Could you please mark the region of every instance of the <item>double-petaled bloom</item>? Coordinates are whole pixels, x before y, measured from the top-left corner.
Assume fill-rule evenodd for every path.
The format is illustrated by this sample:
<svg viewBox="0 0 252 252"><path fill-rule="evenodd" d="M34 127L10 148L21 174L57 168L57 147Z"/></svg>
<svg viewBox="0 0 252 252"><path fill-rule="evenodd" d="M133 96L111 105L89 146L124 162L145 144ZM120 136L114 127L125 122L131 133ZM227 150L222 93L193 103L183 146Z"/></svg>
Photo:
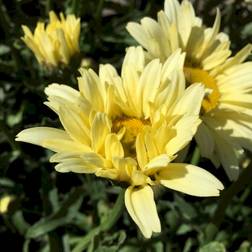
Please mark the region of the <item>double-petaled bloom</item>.
<svg viewBox="0 0 252 252"><path fill-rule="evenodd" d="M244 149L252 150L252 66L252 62L243 63L251 51L252 46L248 45L231 58L230 43L227 35L219 32L220 24L220 14L218 10L213 27L208 29L202 24L202 20L195 16L194 10L190 2L185 0L181 4L176 0L165 0L164 10L158 13L157 22L153 19L146 17L142 19L140 24L131 22L126 26L129 32L146 50L149 59L159 58L163 63L175 51L179 48L186 53L184 65L184 72L186 79L186 86L189 86L196 82L202 83L207 90L207 94L203 100L200 115L202 122L196 134L196 140L198 144L202 155L212 160L217 168L221 163L230 179L233 180L237 178L239 174L239 155Z"/></svg>
<svg viewBox="0 0 252 252"><path fill-rule="evenodd" d="M125 205L130 215L145 237L150 238L153 232L161 232L161 227L154 200L152 186L161 185L193 196L218 196L223 187L222 183L210 173L203 169L189 164L179 163L172 163L178 152L190 142L195 133L200 122L199 115L202 100L205 93L203 85L199 84L193 84L185 90L185 81L183 73L184 55L179 50L174 53L162 64L159 59L154 59L147 64L142 47L130 47L127 52L122 66L121 77L111 65L100 65L99 76L92 70L80 69L81 75L78 79L79 91L65 85L53 84L44 89L48 99L47 105L57 113L64 129L58 129L46 127L40 127L25 129L17 135L17 140L42 146L56 152L49 161L58 163L54 168L60 172L92 173L97 176L121 182L127 185L125 196Z"/></svg>
<svg viewBox="0 0 252 252"><path fill-rule="evenodd" d="M61 12L60 15L60 20L57 16L53 11L50 11L49 16L50 20L46 27L44 22L38 22L33 35L31 31L28 27L23 25L22 28L24 32L22 39L25 43L33 52L37 59L39 63L47 66L48 67L55 67L61 64L68 64L72 56L79 52L80 21L80 19L71 14L65 17Z"/></svg>

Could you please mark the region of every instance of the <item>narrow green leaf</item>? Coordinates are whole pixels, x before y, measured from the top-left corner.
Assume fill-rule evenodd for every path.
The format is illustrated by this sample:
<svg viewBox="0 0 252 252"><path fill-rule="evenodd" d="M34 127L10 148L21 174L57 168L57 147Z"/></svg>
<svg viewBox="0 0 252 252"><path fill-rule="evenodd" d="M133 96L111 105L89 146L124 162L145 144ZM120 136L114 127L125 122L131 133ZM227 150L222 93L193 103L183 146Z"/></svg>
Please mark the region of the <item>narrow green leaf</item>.
<svg viewBox="0 0 252 252"><path fill-rule="evenodd" d="M221 243L216 241L212 241L214 242L211 242L204 246L199 249L199 252L226 252L225 246Z"/></svg>

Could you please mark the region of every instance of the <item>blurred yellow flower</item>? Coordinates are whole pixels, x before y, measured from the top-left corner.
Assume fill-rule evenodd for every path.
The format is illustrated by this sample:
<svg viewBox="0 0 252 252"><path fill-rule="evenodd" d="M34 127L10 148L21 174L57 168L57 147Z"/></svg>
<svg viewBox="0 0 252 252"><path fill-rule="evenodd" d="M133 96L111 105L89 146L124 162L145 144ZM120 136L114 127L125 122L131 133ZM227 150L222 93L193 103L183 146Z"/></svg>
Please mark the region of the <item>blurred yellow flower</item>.
<svg viewBox="0 0 252 252"><path fill-rule="evenodd" d="M0 198L0 214L4 214L8 212L8 208L11 202L13 201L14 197L9 195L6 195Z"/></svg>
<svg viewBox="0 0 252 252"><path fill-rule="evenodd" d="M39 63L51 67L51 66L55 67L62 63L64 64L68 64L70 60L71 56L79 52L80 21L81 20L73 15L67 15L66 19L62 13L60 13L60 20L57 16L53 11L50 11L49 15L50 19L48 23L45 28L45 23L38 22L33 35L27 26L23 25L22 28L24 32L22 39L25 43L33 52L37 59Z"/></svg>
<svg viewBox="0 0 252 252"><path fill-rule="evenodd" d="M188 194L198 196L218 196L223 187L222 183L206 170L189 164L177 163L171 163L175 158L178 152L190 142L195 133L200 122L199 115L202 100L205 92L202 84L193 84L185 90L185 81L183 73L184 55L179 50L172 54L162 65L158 59L152 60L147 65L142 47L132 47L127 50L120 77L112 65L100 65L99 75L90 69L80 69L81 76L78 80L80 92L66 85L52 84L45 89L48 99L47 105L58 114L64 130L46 127L38 127L24 130L18 134L16 140L39 145L57 152L49 161L58 163L54 168L60 172L92 173L98 176L126 183L128 187L125 194L125 203L127 210L146 238L150 238L153 232L160 232L161 228L151 186L160 185Z"/></svg>
<svg viewBox="0 0 252 252"><path fill-rule="evenodd" d="M201 155L211 159L217 168L221 163L230 179L235 181L239 174L239 157L244 147L252 152L252 121L251 123L252 107L252 62L243 63L251 51L252 45L247 45L239 52L235 56L231 57L230 42L227 35L219 32L221 15L218 9L213 28L207 28L202 24L202 20L195 15L194 10L190 2L185 0L181 4L176 0L166 0L164 6L164 11L159 11L157 21L147 17L143 18L140 24L133 22L128 23L127 29L132 36L146 49L149 59L159 58L163 63L176 49L181 48L186 53L186 57L184 67L184 72L188 86L196 82L202 83L208 91L202 103L201 114L201 118L203 122L199 127L196 136L196 140L200 148Z"/></svg>

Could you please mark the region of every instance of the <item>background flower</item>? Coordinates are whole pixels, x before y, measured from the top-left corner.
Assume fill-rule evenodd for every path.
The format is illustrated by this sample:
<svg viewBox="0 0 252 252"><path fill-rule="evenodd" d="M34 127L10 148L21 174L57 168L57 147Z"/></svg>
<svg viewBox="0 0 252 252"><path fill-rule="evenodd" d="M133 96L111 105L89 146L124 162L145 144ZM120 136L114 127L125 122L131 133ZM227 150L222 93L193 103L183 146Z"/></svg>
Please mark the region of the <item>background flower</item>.
<svg viewBox="0 0 252 252"><path fill-rule="evenodd" d="M210 158L216 167L222 164L230 180L234 180L238 178L239 172L239 154L245 149L251 150L252 146L252 126L250 117L251 113L251 103L252 99L251 92L252 83L251 66L251 62L243 63L249 55L252 48L250 44L245 47L233 57L229 57L231 53L230 46L230 42L226 34L219 32L220 26L220 13L218 9L213 27L208 29L202 24L202 20L195 15L193 7L189 1L185 0L180 4L177 0L166 0L164 6L164 11L158 12L158 21L146 17L141 20L141 24L131 22L126 26L129 32L147 51L149 59L160 58L163 62L175 49L180 48L186 53L186 57L184 67L184 72L188 86L196 82L202 83L207 88L208 92L202 103L201 114L202 123L196 136L196 140L200 148L202 156Z"/></svg>
<svg viewBox="0 0 252 252"><path fill-rule="evenodd" d="M80 19L75 17L76 16L72 14L65 17L63 13L60 13L60 20L57 16L54 11L50 11L49 16L49 22L45 27L45 23L38 22L33 35L27 26L23 25L22 28L25 35L21 38L26 44L33 52L37 59L39 63L43 64L49 67L55 67L62 63L67 65L73 55L79 52L80 21Z"/></svg>

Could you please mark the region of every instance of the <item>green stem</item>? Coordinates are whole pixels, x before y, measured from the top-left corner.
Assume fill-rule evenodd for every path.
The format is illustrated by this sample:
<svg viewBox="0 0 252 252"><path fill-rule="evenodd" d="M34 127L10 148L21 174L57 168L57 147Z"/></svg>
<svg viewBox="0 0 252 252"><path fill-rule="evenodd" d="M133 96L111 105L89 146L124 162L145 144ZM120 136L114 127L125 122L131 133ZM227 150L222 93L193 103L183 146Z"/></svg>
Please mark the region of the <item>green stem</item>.
<svg viewBox="0 0 252 252"><path fill-rule="evenodd" d="M123 211L124 207L124 194L125 190L122 189L119 195L113 208L110 213L107 217L105 221L101 223L98 227L93 228L80 242L72 251L73 252L80 252L85 251L85 250L92 239L96 236L102 232L105 232L109 230L113 227L120 217Z"/></svg>
<svg viewBox="0 0 252 252"><path fill-rule="evenodd" d="M75 14L77 17L79 14L79 10L80 6L79 8L80 3L79 5L79 0L73 0L72 5L72 13L70 14Z"/></svg>
<svg viewBox="0 0 252 252"><path fill-rule="evenodd" d="M198 146L196 146L193 153L191 160L190 164L191 163L193 165L197 165L199 163L200 157L200 151Z"/></svg>
<svg viewBox="0 0 252 252"><path fill-rule="evenodd" d="M99 0L96 10L95 14L94 15L96 19L96 20L100 22L101 18L101 15L104 3L104 0Z"/></svg>
<svg viewBox="0 0 252 252"><path fill-rule="evenodd" d="M240 192L245 189L248 184L251 183L252 173L252 164L250 164L240 175L237 181L234 182L227 190L223 192L219 199L219 202L213 218L212 223L215 228L213 228L211 233L209 236L209 240L212 240L218 231L219 228L224 219L226 210L229 205L232 201L235 195L236 195Z"/></svg>
<svg viewBox="0 0 252 252"><path fill-rule="evenodd" d="M2 28L6 36L10 36L10 32L12 29L12 24L11 19L8 14L8 11L7 11L5 6L2 1L3 0L0 0L0 25Z"/></svg>
<svg viewBox="0 0 252 252"><path fill-rule="evenodd" d="M47 17L49 14L49 13L52 9L52 1L50 0L46 0L45 5L45 9L46 13L45 13Z"/></svg>
<svg viewBox="0 0 252 252"><path fill-rule="evenodd" d="M45 215L46 216L50 215L52 211L52 207L49 198L49 193L51 189L52 191L52 182L50 178L50 176L46 169L42 169L42 179L41 183L42 187L42 191L43 207ZM56 230L52 230L54 231L48 232L48 239L50 250L51 251L63 251L63 244L62 237L58 235ZM48 182L49 180L49 184Z"/></svg>

